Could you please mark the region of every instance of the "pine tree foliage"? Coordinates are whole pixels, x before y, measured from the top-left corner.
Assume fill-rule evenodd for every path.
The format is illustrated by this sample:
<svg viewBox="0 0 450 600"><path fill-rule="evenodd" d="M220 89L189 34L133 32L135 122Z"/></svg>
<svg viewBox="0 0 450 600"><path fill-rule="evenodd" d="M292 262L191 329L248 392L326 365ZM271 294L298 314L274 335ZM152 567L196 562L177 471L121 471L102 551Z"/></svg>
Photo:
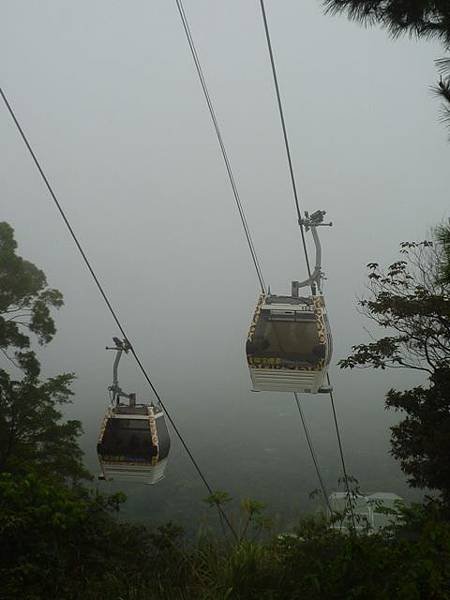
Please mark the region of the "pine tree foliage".
<svg viewBox="0 0 450 600"><path fill-rule="evenodd" d="M439 0L432 2L428 0L323 0L328 13L345 13L349 19L368 25L379 24L387 29L394 38L405 33L416 37L437 39L446 45L450 45L450 5L448 0Z"/></svg>
<svg viewBox="0 0 450 600"><path fill-rule="evenodd" d="M450 221L449 224L440 226L436 228L436 235L442 247L443 253L443 257L440 263L440 268L439 279L445 286L450 286Z"/></svg>
<svg viewBox="0 0 450 600"><path fill-rule="evenodd" d="M450 49L450 2L446 0L431 1L427 0L324 0L323 3L328 13L335 14L345 13L349 19L368 26L379 25L387 29L391 36L396 38L404 34L417 38L431 39L442 42L446 51ZM450 59L446 57L436 61L440 74L440 81L432 89L443 101L441 117L450 127Z"/></svg>

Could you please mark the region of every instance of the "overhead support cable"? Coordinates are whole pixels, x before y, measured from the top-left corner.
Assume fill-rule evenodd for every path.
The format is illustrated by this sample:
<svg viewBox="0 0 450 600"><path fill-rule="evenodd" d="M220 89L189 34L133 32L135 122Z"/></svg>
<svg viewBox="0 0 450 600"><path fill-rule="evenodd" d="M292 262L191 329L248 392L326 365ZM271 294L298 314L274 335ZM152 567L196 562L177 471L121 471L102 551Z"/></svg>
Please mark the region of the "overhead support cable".
<svg viewBox="0 0 450 600"><path fill-rule="evenodd" d="M167 409L142 362L128 336L120 320L96 274L72 227L68 218L52 187L13 110L2 88L0 86L0 94L10 115L16 126L22 139L32 158L35 165L41 176L50 195L72 238L102 297L119 330L130 345L130 350L140 370L166 415L172 427L185 450L190 460L210 495L214 493L187 443L175 423L173 418ZM235 539L239 539L229 518L220 505L216 504L217 510L226 523Z"/></svg>
<svg viewBox="0 0 450 600"><path fill-rule="evenodd" d="M349 484L349 478L347 472L343 449L342 441L340 431L334 399L334 394L332 389L330 377L327 372L327 382L330 389L329 393L330 397L334 423L338 444L341 463L344 476L344 480L346 485L347 493L348 498L347 498L350 509L351 514L354 528L355 526L355 518L353 510L353 500L352 495L350 491Z"/></svg>
<svg viewBox="0 0 450 600"><path fill-rule="evenodd" d="M253 243L245 214L242 205L233 173L220 130L206 82L187 18L184 8L182 0L176 0L177 6L201 84L224 160L235 199L242 222L244 230L260 284L262 293L265 293L265 284L261 269ZM315 468L318 475L320 485L328 507L331 512L328 498L314 449L304 417L297 394L295 394L298 408L302 421L305 434ZM290 158L289 146L287 146L289 160L291 168L291 174L298 212L299 224L303 239L306 256L306 245L300 211L296 193L295 179ZM311 276L311 272L308 265L309 276Z"/></svg>
<svg viewBox="0 0 450 600"><path fill-rule="evenodd" d="M304 414L302 409L300 400L298 392L294 392L294 396L296 403L303 427L305 435L312 459L314 464L324 500L325 503L331 515L334 513L330 504L329 498L321 473L320 468L315 450L312 441Z"/></svg>
<svg viewBox="0 0 450 600"><path fill-rule="evenodd" d="M266 287L258 257L256 253L251 234L236 182L220 129L211 98L208 89L196 48L193 39L189 24L184 8L182 0L176 0L176 3L190 49L196 68L217 137L230 182L238 211L240 216L246 238L262 292L264 295Z"/></svg>
<svg viewBox="0 0 450 600"><path fill-rule="evenodd" d="M281 123L289 169L295 204L298 222L300 230L305 259L307 269L309 277L311 278L311 271L304 229L302 222L301 212L299 199L291 155L284 114L276 67L272 45L269 31L267 17L265 9L264 0L260 0L260 4L268 50L269 54ZM327 372L327 378L330 389L330 398L332 407L340 457L342 465L345 483L350 510L353 528L355 529L355 518L351 496L351 492L347 472L340 433L336 413L334 399L329 375Z"/></svg>
<svg viewBox="0 0 450 600"><path fill-rule="evenodd" d="M270 59L277 100L282 128L291 182L294 198L297 216L307 268L308 276L311 277L311 269L307 249L305 233L303 224L295 176L290 149L281 96L274 57L272 47L264 3L264 1L260 0L260 2L266 38Z"/></svg>

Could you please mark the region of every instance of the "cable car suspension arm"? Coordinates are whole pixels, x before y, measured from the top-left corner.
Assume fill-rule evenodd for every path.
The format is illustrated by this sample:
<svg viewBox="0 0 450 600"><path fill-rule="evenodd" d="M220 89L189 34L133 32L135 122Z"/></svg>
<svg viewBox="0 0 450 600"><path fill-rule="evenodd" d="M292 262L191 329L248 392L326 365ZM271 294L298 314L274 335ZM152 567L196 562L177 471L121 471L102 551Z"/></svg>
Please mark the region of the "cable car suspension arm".
<svg viewBox="0 0 450 600"><path fill-rule="evenodd" d="M305 281L292 281L292 296L298 297L300 288L309 286L312 290L312 293L315 294L317 290L321 291L321 280L323 277L323 273L321 269L322 255L321 245L317 231L317 227L322 226L332 226L332 222L324 223L323 220L326 211L319 210L310 215L305 211L305 218L300 219L301 225L304 226L306 232L311 230L315 246L316 254L315 267L313 272Z"/></svg>
<svg viewBox="0 0 450 600"><path fill-rule="evenodd" d="M107 388L112 393L111 402L112 404L117 406L120 402L120 398L123 397L128 399L131 406L135 405L136 398L136 394L132 393L126 394L119 385L118 376L118 367L123 352L127 353L131 348L131 346L127 339L121 340L116 337L112 337L115 344L115 347L106 347L107 350L115 350L116 354L113 365L113 384Z"/></svg>

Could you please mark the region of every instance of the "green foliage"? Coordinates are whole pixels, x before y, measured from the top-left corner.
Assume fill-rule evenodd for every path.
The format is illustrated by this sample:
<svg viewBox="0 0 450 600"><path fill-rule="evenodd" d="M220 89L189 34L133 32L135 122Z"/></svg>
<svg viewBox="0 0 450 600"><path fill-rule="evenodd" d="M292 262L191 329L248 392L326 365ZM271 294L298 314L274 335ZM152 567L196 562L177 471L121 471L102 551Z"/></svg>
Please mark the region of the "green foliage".
<svg viewBox="0 0 450 600"><path fill-rule="evenodd" d="M403 412L406 416L400 423L392 428L392 455L400 461L402 469L408 476L409 483L415 487L439 490L442 494L444 501L450 505L450 368L446 368L435 371L430 379L430 388L420 386L402 392L393 390L389 391L386 398L386 406Z"/></svg>
<svg viewBox="0 0 450 600"><path fill-rule="evenodd" d="M82 425L77 421L63 422L59 407L70 399L73 374L65 374L43 381L39 377L39 363L30 348L29 332L36 333L41 343L47 343L56 332L49 309L62 303L61 295L46 288L45 276L33 265L16 256L11 227L0 223L0 275L5 283L0 294L0 347L4 352L11 347L24 373L20 381L0 369L0 580L2 600L173 600L194 598L200 600L354 599L446 600L450 599L450 504L445 501L396 511L400 523L377 535L362 531L346 535L332 528L324 517L304 519L293 533L269 538L272 525L261 502L244 497L233 519L238 538L203 536L195 543L185 541L181 528L169 523L154 530L117 521L116 514L125 498L122 494L105 496L80 484L81 478L87 477L78 443ZM448 475L448 392L450 381L445 352L436 345L446 337L441 329L446 298L407 276L406 261L399 261L385 276L372 266L372 284L392 292L364 306L387 328L408 324L415 332L426 333L430 340L407 343L401 330L382 344L367 349L365 359L348 366L359 366L376 359L388 365L408 367L412 355L431 372L429 390L420 387L408 392L390 392L387 403L408 415L393 434L400 443L393 449L420 486L435 481L435 487L444 491ZM216 491L204 501L211 507L221 508L233 500L226 492ZM348 479L352 486L357 495L356 481Z"/></svg>
<svg viewBox="0 0 450 600"><path fill-rule="evenodd" d="M240 502L240 509L238 513L230 516L230 522L235 533L235 541L244 541L251 532L253 536L257 537L264 531L268 531L273 528L273 520L264 514L265 505L259 501L249 498L243 498ZM226 491L217 490L203 500L207 504L211 507L219 507L223 508L224 505L229 503L233 500ZM220 511L219 516L225 538L228 532L225 526L222 513Z"/></svg>
<svg viewBox="0 0 450 600"><path fill-rule="evenodd" d="M406 417L392 429L392 453L400 462L403 471L407 474L411 485L440 491L444 500L450 503L450 471L448 458L450 454L450 309L449 284L442 275L444 267L448 268L448 249L445 245L445 230L443 242L402 243L400 248L404 258L390 265L386 271L382 271L376 262L368 264L370 298L358 301L363 313L389 334L366 344L353 346L351 355L339 363L342 368L369 367L378 369L395 368L405 368L423 371L428 376L428 387L419 386L411 390L402 391L390 390L386 397L386 407L401 412Z"/></svg>
<svg viewBox="0 0 450 600"><path fill-rule="evenodd" d="M127 564L133 567L135 558L140 556L149 540L143 540L144 546L135 548L135 544L142 542L140 530L126 525L118 525L109 513L117 510L124 499L122 494L109 497L89 493L81 487L70 488L60 483L48 481L34 474L19 476L5 473L0 475L0 576L2 583L2 598L78 598L77 585L85 586L86 577L102 576L103 569L110 563L118 562L128 573Z"/></svg>
<svg viewBox="0 0 450 600"><path fill-rule="evenodd" d="M124 497L105 497L79 487L71 488L56 482L44 481L34 474L21 477L4 473L0 478L0 575L2 583L2 599L108 600L112 598L138 600L195 598L199 600L240 599L348 599L448 599L450 580L450 523L444 519L440 505L419 506L398 509L402 514L401 524L381 534L346 535L330 528L324 519L309 518L302 521L293 533L258 542L245 539L233 544L210 536L190 545L183 538L181 529L170 523L153 531L119 522L113 517ZM256 515L262 508L258 502L245 500L244 513Z"/></svg>
<svg viewBox="0 0 450 600"><path fill-rule="evenodd" d="M217 541L206 546L201 546L193 551L191 556L195 564L194 576L190 582L191 596L187 593L186 597L201 598L206 600L243 598L253 599L276 598L276 588L281 582L276 563L273 562L274 556L269 545L244 540L229 547L224 547Z"/></svg>
<svg viewBox="0 0 450 600"><path fill-rule="evenodd" d="M12 380L5 371L0 370L0 472L4 471L16 473L27 472L34 469L43 477L57 477L61 479L70 478L74 480L90 477L82 462L82 452L78 444L78 438L81 432L81 424L78 420L61 421L62 415L56 406L68 401L71 394L70 385L75 377L71 374L63 374L42 382L36 377L25 376L21 381Z"/></svg>
<svg viewBox="0 0 450 600"><path fill-rule="evenodd" d="M21 381L11 377L5 369L0 369L0 472L25 473L35 469L43 477L78 480L90 476L82 464L82 453L78 444L78 438L81 432L81 422L74 420L63 422L59 406L69 401L71 394L70 386L74 378L74 374L62 374L44 381L39 380L40 367L35 352L30 349L30 333L36 335L40 345L51 341L56 331L55 324L50 312L52 307L59 308L63 303L62 294L57 290L48 288L45 274L34 265L16 254L17 245L12 227L3 221L0 227L0 349L6 357L19 366L23 374ZM10 358L9 350L13 351L15 359Z"/></svg>
<svg viewBox="0 0 450 600"><path fill-rule="evenodd" d="M445 225L447 226L442 225L437 227L435 231L436 236L442 247L443 253L440 261L439 270L439 281L445 286L450 286L450 224ZM449 103L450 101L450 88L449 90Z"/></svg>
<svg viewBox="0 0 450 600"><path fill-rule="evenodd" d="M440 80L436 86L432 87L432 91L437 96L444 101L441 110L441 121L450 126L450 58L447 57L436 60L436 64L440 73Z"/></svg>
<svg viewBox="0 0 450 600"><path fill-rule="evenodd" d="M243 515L243 519L240 520L240 524L238 537L240 540L244 540L251 526L256 530L256 533L260 533L264 529L270 529L272 522L270 518L264 516L263 512L265 508L265 504L250 498L243 498L240 503L241 511Z"/></svg>
<svg viewBox="0 0 450 600"><path fill-rule="evenodd" d="M436 39L442 42L447 52L450 46L450 3L446 0L439 0L431 2L427 0L322 0L327 12L332 14L343 13L350 19L369 26L377 24L387 29L391 36L395 38L403 34L418 38ZM442 120L450 125L450 60L447 56L436 61L440 74L440 80L437 85L432 88L437 95L445 101L442 110Z"/></svg>
<svg viewBox="0 0 450 600"><path fill-rule="evenodd" d="M16 254L17 244L14 238L14 231L8 223L0 222L0 280L2 284L0 290L0 350L12 360L8 353L9 348L13 350L16 363L26 369L32 366L36 371L38 364L33 353L28 350L30 346L30 338L28 333L33 333L40 344L46 344L51 341L56 331L54 321L50 313L51 308L58 308L63 305L62 293L55 289L48 288L45 274L32 263L24 259ZM34 358L33 365L29 362Z"/></svg>
<svg viewBox="0 0 450 600"><path fill-rule="evenodd" d="M446 45L450 44L450 5L448 0L436 0L432 2L428 0L323 0L327 12L334 13L346 13L349 19L368 25L378 24L388 29L391 35L395 37L405 33L420 38L432 38L440 40Z"/></svg>
<svg viewBox="0 0 450 600"><path fill-rule="evenodd" d="M226 491L216 490L206 498L203 501L211 507L214 506L222 506L227 503L231 502L232 499Z"/></svg>
<svg viewBox="0 0 450 600"><path fill-rule="evenodd" d="M413 519L406 514L403 525L394 534L347 536L329 528L325 521L310 518L302 521L293 534L280 536L263 543L245 540L231 546L224 546L218 540L186 550L189 566L181 588L184 593L179 597L205 599L316 599L341 599L354 598L379 600L397 598L407 600L414 598L426 600L448 598L450 578L450 525L441 520L435 520L425 511L420 515L416 512Z"/></svg>
<svg viewBox="0 0 450 600"><path fill-rule="evenodd" d="M405 598L444 598L450 578L450 572L444 558L450 550L447 537L449 530L448 524L437 524L433 530L417 532L417 540L413 542L376 534L369 535L345 536L323 526L312 527L308 522L298 529L299 537L284 545L283 563L289 571L292 588L297 588L297 595L291 597L326 598L371 598L376 599ZM442 555L437 556L437 548L429 545L435 534L443 544ZM296 570L305 573L304 579L295 585Z"/></svg>
<svg viewBox="0 0 450 600"><path fill-rule="evenodd" d="M448 289L440 280L439 274L440 264L440 249L430 242L412 243L401 243L401 252L405 258L390 265L386 271L382 271L377 263L369 263L369 299L362 299L358 303L363 313L380 327L394 333L367 344L362 344L352 347L353 355L339 362L342 368L367 367L377 368L398 367L422 370L431 374L437 368L447 365L450 360L450 306Z"/></svg>

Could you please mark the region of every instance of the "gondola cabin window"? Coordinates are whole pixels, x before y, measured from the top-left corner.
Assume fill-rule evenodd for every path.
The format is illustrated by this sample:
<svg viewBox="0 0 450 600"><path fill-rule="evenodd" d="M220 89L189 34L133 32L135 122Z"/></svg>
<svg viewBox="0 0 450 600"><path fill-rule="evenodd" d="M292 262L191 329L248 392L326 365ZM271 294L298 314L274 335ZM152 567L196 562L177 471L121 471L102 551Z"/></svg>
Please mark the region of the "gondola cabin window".
<svg viewBox="0 0 450 600"><path fill-rule="evenodd" d="M119 456L124 455L131 459L149 460L157 454L157 448L152 445L152 439L148 419L134 419L112 418L107 422L101 446L101 450L103 454L111 456Z"/></svg>

